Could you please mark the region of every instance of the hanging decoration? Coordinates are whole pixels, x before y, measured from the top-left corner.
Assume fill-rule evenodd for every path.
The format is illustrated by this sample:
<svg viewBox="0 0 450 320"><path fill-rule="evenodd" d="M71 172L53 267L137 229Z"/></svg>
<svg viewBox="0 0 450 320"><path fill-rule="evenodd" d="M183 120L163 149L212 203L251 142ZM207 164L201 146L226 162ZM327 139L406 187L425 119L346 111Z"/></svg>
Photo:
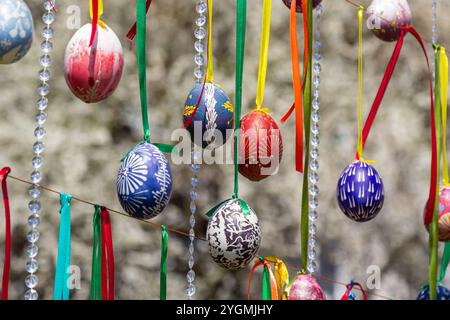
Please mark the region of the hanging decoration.
<svg viewBox="0 0 450 320"><path fill-rule="evenodd" d="M237 4L236 19L237 23L236 34L236 78L235 85L236 99L234 150L234 193L232 198L224 201L210 210L207 214L210 218L207 229L207 238L209 245L209 251L214 261L221 266L230 270L237 270L246 267L256 255L260 245L261 239L261 232L256 215L246 202L239 198L239 173L238 169L240 120L242 105L242 89L244 57L246 26L246 18L247 0L238 0ZM241 243L237 243L236 239L242 239Z"/></svg>
<svg viewBox="0 0 450 320"><path fill-rule="evenodd" d="M172 176L169 164L166 158L162 152L175 152L173 146L162 144L152 144L150 138L150 132L148 116L147 97L146 62L146 0L137 0L137 51L142 121L144 130L144 139L128 152L122 160L117 179L117 192L119 200L124 210L131 216L141 219L150 219L156 216L162 212L169 202L172 190Z"/></svg>
<svg viewBox="0 0 450 320"><path fill-rule="evenodd" d="M299 2L302 0L298 0L297 4L296 5L296 12L301 13L303 12L301 3ZM322 0L312 0L313 9L314 8L315 8L320 4ZM285 5L289 8L291 8L292 0L282 0Z"/></svg>
<svg viewBox="0 0 450 320"><path fill-rule="evenodd" d="M438 284L436 292L436 298L433 300L450 300L450 290ZM422 288L416 300L430 300L430 289L428 285Z"/></svg>
<svg viewBox="0 0 450 320"><path fill-rule="evenodd" d="M168 243L168 236L167 229L165 225L161 225L161 234L162 238L161 245L161 253L160 274L160 300L166 300L167 292L167 265Z"/></svg>
<svg viewBox="0 0 450 320"><path fill-rule="evenodd" d="M102 255L102 239L101 216L101 211L100 206L96 205L94 214L93 219L93 246L91 276L90 296L90 300L102 300L102 281L101 283L102 275L102 265L101 261Z"/></svg>
<svg viewBox="0 0 450 320"><path fill-rule="evenodd" d="M316 280L312 276L303 274L298 274L290 286L289 291L288 300L326 300L326 297L322 289Z"/></svg>
<svg viewBox="0 0 450 320"><path fill-rule="evenodd" d="M10 167L5 167L0 170L0 183L2 191L2 195L4 211L5 225L5 242L3 265L2 279L1 294L1 300L8 300L9 284L10 273L11 255L11 222L9 202L8 192L7 185L7 180L8 176L11 171Z"/></svg>
<svg viewBox="0 0 450 320"><path fill-rule="evenodd" d="M361 291L363 298L363 300L368 300L367 295L362 285L357 282L354 282L353 280L348 284L346 286L347 290L341 298L341 300L356 300L356 296L353 290L355 287L360 289L359 290Z"/></svg>
<svg viewBox="0 0 450 320"><path fill-rule="evenodd" d="M288 293L287 289L289 285L289 273L286 264L281 260L274 256L267 256L269 257L265 257L265 260L273 264L274 265L273 270L274 274L280 301L281 300L287 300Z"/></svg>
<svg viewBox="0 0 450 320"><path fill-rule="evenodd" d="M2 26L0 32L0 64L11 64L16 62L23 58L28 52L32 44L33 38L33 28L34 30L32 13L26 3L22 0L2 0L0 3L0 26Z"/></svg>
<svg viewBox="0 0 450 320"><path fill-rule="evenodd" d="M38 228L40 223L40 213L42 208L40 200L41 196L41 189L39 184L43 178L42 168L43 164L43 154L45 147L43 140L46 134L44 126L47 120L47 115L45 112L49 103L48 96L49 92L50 68L52 61L51 54L53 47L52 39L54 35L52 25L55 19L54 11L55 0L42 0L42 6L44 10L42 17L42 21L44 24L41 34L43 39L40 45L41 51L39 62L42 68L38 74L40 84L37 89L39 98L36 104L38 112L35 117L36 127L34 131L34 136L36 140L32 147L33 157L31 162L33 170L30 176L32 184L28 191L31 200L28 204L28 208L31 213L27 221L30 230L27 235L27 241L29 244L26 250L26 254L28 258L25 267L27 274L25 284L27 289L24 295L25 300L38 300L38 294L36 290L38 283L38 278L36 274L38 270L38 262L37 258L39 249L37 242L40 236Z"/></svg>
<svg viewBox="0 0 450 320"><path fill-rule="evenodd" d="M401 27L410 26L412 22L412 14L407 0L374 0L367 9L368 16L368 22L367 24L372 32L381 40L391 42L399 39L401 32Z"/></svg>
<svg viewBox="0 0 450 320"><path fill-rule="evenodd" d="M73 94L86 103L95 103L104 100L112 94L119 84L122 75L123 67L123 50L120 41L114 32L100 19L103 13L103 0L90 0L90 15L92 21L79 29L73 36L67 45L64 60L64 66L65 78L68 85Z"/></svg>
<svg viewBox="0 0 450 320"><path fill-rule="evenodd" d="M212 31L213 0L208 0L208 29L207 66L204 83L197 82L187 97L184 108L183 117L184 126L189 131L191 139L195 144L204 148L215 148L224 144L231 135L233 124L233 119L234 109L228 97L219 85L214 83ZM195 30L195 35L198 40L202 40L206 35L204 28L200 26ZM195 61L198 66L202 66L204 62L203 56L200 54L195 55ZM201 79L203 75L200 67L195 70L195 75L197 79ZM196 10L206 10L203 4L199 4ZM200 49L202 44L198 44Z"/></svg>
<svg viewBox="0 0 450 320"><path fill-rule="evenodd" d="M261 39L260 58L258 77L258 84L256 102L256 108L242 118L241 123L239 152L240 156L239 163L239 172L251 181L259 181L276 173L282 158L283 148L282 137L278 126L273 118L269 115L269 108L263 108L264 92L266 79L269 47L271 11L272 4L272 0L264 0Z"/></svg>
<svg viewBox="0 0 450 320"><path fill-rule="evenodd" d="M338 180L337 189L337 199L340 208L347 217L357 222L364 222L369 221L376 217L382 208L384 201L384 197L383 184L381 178L375 168L369 162L364 160L363 155L362 117L363 115L363 68L362 43L363 21L363 13L364 9L361 5L358 11L359 38L358 53L358 125L357 160L348 166L343 172Z"/></svg>
<svg viewBox="0 0 450 320"><path fill-rule="evenodd" d="M262 300L279 300L279 294L278 289L277 282L271 267L268 261L264 257L259 257L255 262L250 272L248 284L247 295L247 300L250 300L250 294L251 284L253 276L253 273L258 266L263 266L262 287Z"/></svg>
<svg viewBox="0 0 450 320"><path fill-rule="evenodd" d="M60 221L57 259L55 277L54 285L53 300L69 300L69 288L67 284L68 282L71 253L71 211L70 202L73 196L62 193L60 195L60 202L61 206L60 213L61 216Z"/></svg>

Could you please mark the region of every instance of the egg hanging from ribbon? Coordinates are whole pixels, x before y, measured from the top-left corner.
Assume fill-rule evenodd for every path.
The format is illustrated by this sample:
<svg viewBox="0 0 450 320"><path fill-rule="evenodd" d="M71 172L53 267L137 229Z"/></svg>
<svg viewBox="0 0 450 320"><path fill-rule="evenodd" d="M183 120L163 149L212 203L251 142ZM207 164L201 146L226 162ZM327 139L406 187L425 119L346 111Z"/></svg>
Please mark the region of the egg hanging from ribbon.
<svg viewBox="0 0 450 320"><path fill-rule="evenodd" d="M0 64L11 64L18 61L26 55L30 48L33 40L33 18L30 10L26 3L22 0L0 0Z"/></svg>
<svg viewBox="0 0 450 320"><path fill-rule="evenodd" d="M296 3L296 12L301 13L302 11L302 9L301 0L297 0ZM292 0L282 0L285 5L289 8L291 8ZM312 0L313 8L316 8L319 3L321 3L321 0Z"/></svg>
<svg viewBox="0 0 450 320"><path fill-rule="evenodd" d="M439 237L439 241L446 242L450 241L450 186L442 186L439 191L438 214L438 223Z"/></svg>
<svg viewBox="0 0 450 320"><path fill-rule="evenodd" d="M89 23L80 28L73 36L66 47L64 62L65 79L73 94L86 103L94 103L105 99L112 94L119 84L122 75L123 67L123 50L120 41L114 32L107 26L103 24L98 26L93 46L89 46L92 25Z"/></svg>
<svg viewBox="0 0 450 320"><path fill-rule="evenodd" d="M400 27L405 26L410 26L412 22L412 17L411 10L407 1L408 0L374 0L368 8L367 7L368 19L367 24L374 34L383 41L389 41L387 42L395 41L399 38L401 31Z"/></svg>
<svg viewBox="0 0 450 320"><path fill-rule="evenodd" d="M384 197L383 182L376 169L368 163L363 161L355 161L346 168L341 175L338 181L337 188L337 198L340 208L347 217L357 222L365 222L374 219L382 208L384 201Z"/></svg>
<svg viewBox="0 0 450 320"><path fill-rule="evenodd" d="M183 117L183 121L186 127L194 111L195 115L187 128L194 143L204 148L208 146L213 148L218 147L224 144L228 138L232 135L234 122L234 109L228 97L220 87L212 83L205 83L205 85L201 84L196 84L187 97L184 108ZM201 98L200 103L198 104L200 96ZM196 111L197 103L199 108Z"/></svg>
<svg viewBox="0 0 450 320"><path fill-rule="evenodd" d="M442 286L438 285L437 288L437 300L450 300L450 290ZM416 300L429 300L430 298L430 290L428 285L424 287L419 294Z"/></svg>
<svg viewBox="0 0 450 320"><path fill-rule="evenodd" d="M261 239L261 233L257 216L250 207L246 215L238 199L230 199L217 208L210 218L207 229L207 238L209 245L209 252L215 262L224 268L231 270L238 270L246 267L253 259L256 255L260 245Z"/></svg>
<svg viewBox="0 0 450 320"><path fill-rule="evenodd" d="M241 124L239 146L239 172L251 181L258 181L277 173L282 157L283 149L282 137L279 128L271 116L264 111L259 110L255 110L244 116L241 120Z"/></svg>
<svg viewBox="0 0 450 320"><path fill-rule="evenodd" d="M153 144L144 143L135 147L125 156L120 167L116 184L118 197L122 207L131 216L142 219L150 219L161 213L168 204L172 190L172 176L169 164L164 154Z"/></svg>
<svg viewBox="0 0 450 320"><path fill-rule="evenodd" d="M316 280L312 276L306 275L299 275L292 284L289 290L288 300L326 300L326 297L322 289Z"/></svg>

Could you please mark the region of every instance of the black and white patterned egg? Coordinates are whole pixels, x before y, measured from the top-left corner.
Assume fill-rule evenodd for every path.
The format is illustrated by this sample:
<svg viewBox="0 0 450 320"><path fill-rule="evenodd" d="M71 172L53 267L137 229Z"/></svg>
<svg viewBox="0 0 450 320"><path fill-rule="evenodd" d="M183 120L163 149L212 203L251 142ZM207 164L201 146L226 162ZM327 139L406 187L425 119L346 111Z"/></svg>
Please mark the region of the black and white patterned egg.
<svg viewBox="0 0 450 320"><path fill-rule="evenodd" d="M256 255L260 245L261 239L261 233L257 217L253 210L249 208L250 214L244 215L242 207L237 200L231 199L218 208L209 221L207 231L207 237L209 244L209 252L215 262L224 268L231 270L238 270L246 267L253 259Z"/></svg>

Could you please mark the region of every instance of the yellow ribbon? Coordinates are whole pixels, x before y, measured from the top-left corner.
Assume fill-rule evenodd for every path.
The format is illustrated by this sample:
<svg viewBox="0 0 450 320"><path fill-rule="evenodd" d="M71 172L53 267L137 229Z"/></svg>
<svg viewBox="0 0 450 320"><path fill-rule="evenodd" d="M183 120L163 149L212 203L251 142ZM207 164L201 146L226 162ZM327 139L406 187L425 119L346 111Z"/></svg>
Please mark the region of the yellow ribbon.
<svg viewBox="0 0 450 320"><path fill-rule="evenodd" d="M440 94L440 98L442 118L442 144L443 166L443 184L448 187L449 183L448 165L446 149L446 138L447 106L448 79L448 60L445 49L444 47L439 47L439 53L440 57L439 58L440 63L439 66L439 70Z"/></svg>
<svg viewBox="0 0 450 320"><path fill-rule="evenodd" d="M273 273L277 284L278 292L283 294L282 295L282 300L287 300L287 293L285 289L288 287L289 281L289 274L286 266L284 262L276 257L272 256L267 256L269 257L265 257L265 260L269 262L274 264L274 268Z"/></svg>
<svg viewBox="0 0 450 320"><path fill-rule="evenodd" d="M362 133L363 129L363 19L364 7L360 5L358 12L358 136L357 151L360 161L363 161L363 137Z"/></svg>
<svg viewBox="0 0 450 320"><path fill-rule="evenodd" d="M106 29L106 24L100 19L103 14L103 0L98 0L98 25L105 29ZM93 17L93 5L92 0L89 0L89 5L90 15L91 21Z"/></svg>
<svg viewBox="0 0 450 320"><path fill-rule="evenodd" d="M260 51L259 64L258 79L258 83L256 101L257 109L261 109L263 103L266 78L267 70L269 47L270 34L271 18L271 14L272 0L264 0L263 9L263 14L261 34Z"/></svg>
<svg viewBox="0 0 450 320"><path fill-rule="evenodd" d="M208 38L207 59L207 64L206 77L205 81L209 83L213 82L214 78L213 57L212 35L212 31L213 9L213 0L208 0Z"/></svg>

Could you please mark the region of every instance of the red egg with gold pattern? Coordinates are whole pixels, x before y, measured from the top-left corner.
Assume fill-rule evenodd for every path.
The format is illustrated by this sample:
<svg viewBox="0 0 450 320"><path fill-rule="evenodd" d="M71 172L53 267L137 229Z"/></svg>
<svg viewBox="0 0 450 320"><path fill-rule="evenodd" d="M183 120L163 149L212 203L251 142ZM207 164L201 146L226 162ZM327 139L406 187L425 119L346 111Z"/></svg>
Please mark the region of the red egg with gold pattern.
<svg viewBox="0 0 450 320"><path fill-rule="evenodd" d="M271 116L266 112L262 110L255 110L241 118L241 123L239 147L239 173L252 181L259 181L277 173L282 158L283 148L282 137L278 126Z"/></svg>

